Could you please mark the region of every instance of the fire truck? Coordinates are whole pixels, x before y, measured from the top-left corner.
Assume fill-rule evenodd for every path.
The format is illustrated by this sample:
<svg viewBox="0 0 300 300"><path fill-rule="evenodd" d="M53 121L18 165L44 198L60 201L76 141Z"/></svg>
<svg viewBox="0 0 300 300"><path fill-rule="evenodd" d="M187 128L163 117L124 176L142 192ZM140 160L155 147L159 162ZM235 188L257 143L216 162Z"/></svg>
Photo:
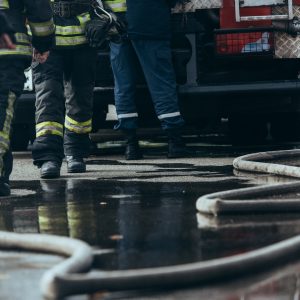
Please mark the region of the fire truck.
<svg viewBox="0 0 300 300"><path fill-rule="evenodd" d="M178 86L179 99L182 112L187 124L202 128L208 124L222 120L227 120L231 138L233 142L255 143L264 141L268 136L280 141L300 138L300 101L299 94L300 88L299 75L300 39L297 34L300 27L300 0L191 0L174 8L172 16L172 42L173 60ZM108 110L113 104L113 77L109 59L109 45L99 50L98 57L98 70L94 98L94 130L112 125L106 120ZM31 76L29 71L25 90L17 108L13 144L16 149L24 147L32 135L34 127L34 95ZM137 95L137 102L141 125L145 127L159 125L154 113L143 75L140 70Z"/></svg>

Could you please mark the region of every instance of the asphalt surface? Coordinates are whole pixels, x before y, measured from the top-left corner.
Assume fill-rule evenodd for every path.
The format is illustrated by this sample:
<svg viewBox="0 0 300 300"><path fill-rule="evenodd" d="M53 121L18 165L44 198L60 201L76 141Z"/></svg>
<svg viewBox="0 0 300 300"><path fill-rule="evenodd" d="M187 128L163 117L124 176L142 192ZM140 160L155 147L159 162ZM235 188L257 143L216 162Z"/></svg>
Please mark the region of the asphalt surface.
<svg viewBox="0 0 300 300"><path fill-rule="evenodd" d="M82 239L96 248L113 249L112 253L98 259L94 264L94 269L125 269L171 265L223 257L262 247L298 234L300 230L300 222L297 214L291 214L212 217L197 214L195 203L199 196L209 193L270 183L291 181L290 179L273 176L241 173L234 172L231 165L234 158L239 155L265 149L235 149L226 145L207 145L194 146L196 153L194 158L170 160L165 158L165 151L146 151L145 160L126 162L120 153L108 155L103 152L88 159L87 174L67 174L64 162L61 179L55 180L39 180L39 169L32 165L30 153L15 153L15 163L12 178L12 196L0 200L0 230L19 232L56 234ZM236 279L230 278L226 281L205 283L201 286L179 290L175 287L167 290L122 292L102 292L95 295L72 297L71 299L240 299L299 299L299 277L300 267L295 258L291 258L295 262ZM41 299L39 291L39 280L44 271L59 262L62 258L44 254L20 253L13 251L0 251L0 299L21 299L36 300Z"/></svg>

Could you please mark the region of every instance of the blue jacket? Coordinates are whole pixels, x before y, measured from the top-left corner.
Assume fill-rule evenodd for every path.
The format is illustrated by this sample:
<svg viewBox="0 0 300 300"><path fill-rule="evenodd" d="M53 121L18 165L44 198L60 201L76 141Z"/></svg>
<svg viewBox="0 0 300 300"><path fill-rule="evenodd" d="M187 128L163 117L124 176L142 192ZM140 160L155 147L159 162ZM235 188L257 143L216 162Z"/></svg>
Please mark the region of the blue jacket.
<svg viewBox="0 0 300 300"><path fill-rule="evenodd" d="M171 33L170 23L171 13L170 7L166 0L127 0L127 12L126 17L128 25L128 32L129 38L134 39L157 39L161 40L170 39Z"/></svg>

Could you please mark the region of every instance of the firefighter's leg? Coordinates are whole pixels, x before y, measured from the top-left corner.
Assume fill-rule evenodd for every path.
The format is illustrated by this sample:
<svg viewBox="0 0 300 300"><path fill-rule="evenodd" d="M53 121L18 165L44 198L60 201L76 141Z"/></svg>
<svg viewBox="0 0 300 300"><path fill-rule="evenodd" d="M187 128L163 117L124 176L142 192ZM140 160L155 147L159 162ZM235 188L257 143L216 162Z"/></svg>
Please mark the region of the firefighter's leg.
<svg viewBox="0 0 300 300"><path fill-rule="evenodd" d="M121 129L124 133L126 137L126 148L125 157L127 160L138 159L142 158L142 154L140 150L136 134L138 115L135 103L136 83L136 63L137 59L130 41L125 39L121 44L111 43L111 63L114 75L115 87L115 102L118 120L118 124L115 129Z"/></svg>
<svg viewBox="0 0 300 300"><path fill-rule="evenodd" d="M181 129L184 125L184 121L179 110L175 75L172 62L170 42L163 40L135 40L133 43L144 73L154 105L157 116L161 123L162 128L165 130L169 139L169 147L168 158L174 158L190 155L185 146L180 133Z"/></svg>
<svg viewBox="0 0 300 300"><path fill-rule="evenodd" d="M9 179L12 169L13 159L10 148L10 141L12 130L12 122L14 117L15 105L17 98L22 92L25 79L24 72L26 65L25 61L16 59L16 60L7 59L0 62L0 196L5 196L10 194Z"/></svg>
<svg viewBox="0 0 300 300"><path fill-rule="evenodd" d="M66 114L65 119L65 126L64 149L67 161L68 173L76 173L85 172L86 168L83 159L89 155L90 143L89 133L91 132L92 128L93 100L93 90L95 82L96 62L97 56L94 49L86 47L82 49L77 49L72 51L72 67L65 75Z"/></svg>
<svg viewBox="0 0 300 300"><path fill-rule="evenodd" d="M64 65L67 58L67 56L58 51L52 51L47 61L43 64L37 64L33 65L33 72L36 95L36 138L33 145L32 153L34 164L41 168L41 178L48 178L59 177L60 173L60 168L63 157L63 134L64 112L63 72Z"/></svg>

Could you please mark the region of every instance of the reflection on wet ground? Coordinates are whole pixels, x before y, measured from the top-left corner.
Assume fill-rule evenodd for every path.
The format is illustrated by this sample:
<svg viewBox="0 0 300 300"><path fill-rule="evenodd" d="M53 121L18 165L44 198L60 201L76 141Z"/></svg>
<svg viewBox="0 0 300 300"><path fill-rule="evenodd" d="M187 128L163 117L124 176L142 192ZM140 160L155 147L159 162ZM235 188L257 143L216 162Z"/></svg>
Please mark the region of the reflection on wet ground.
<svg viewBox="0 0 300 300"><path fill-rule="evenodd" d="M90 175L89 179L63 177L59 180L39 181L34 180L20 181L13 181L13 197L0 200L0 230L31 233L45 233L69 236L83 240L98 248L114 250L109 254L97 256L95 267L101 269L123 269L171 265L205 260L232 255L261 247L300 234L300 219L298 213L247 215L214 217L197 214L195 203L199 196L210 193L268 183L292 181L283 177L235 172L229 162L195 164L195 160L157 162L148 158L135 164L120 160L95 157L88 162L89 172L85 174L84 178ZM233 282L220 282L181 291L129 292L95 295L90 299L184 299L280 299L299 299L300 290L299 285L300 263L294 263L285 268L279 268L263 274L238 279ZM231 157L252 152L248 149L233 151L225 149L199 151L199 157ZM16 191L29 191L21 197ZM252 149L256 152L269 149Z"/></svg>
<svg viewBox="0 0 300 300"><path fill-rule="evenodd" d="M233 178L229 181L222 181L190 183L158 183L76 180L78 179L40 181L30 182L32 188L38 192L33 196L26 196L1 202L0 211L0 229L9 231L22 232L36 232L69 236L83 240L95 246L103 248L113 248L115 252L99 258L98 263L99 267L107 269L122 269L148 267L178 264L211 259L231 255L264 246L282 240L300 233L300 221L296 214L272 215L260 215L219 218L214 220L207 216L196 217L195 200L199 195L249 186L244 182ZM14 182L14 188L28 188L28 182ZM225 165L224 174L228 174L228 169Z"/></svg>

